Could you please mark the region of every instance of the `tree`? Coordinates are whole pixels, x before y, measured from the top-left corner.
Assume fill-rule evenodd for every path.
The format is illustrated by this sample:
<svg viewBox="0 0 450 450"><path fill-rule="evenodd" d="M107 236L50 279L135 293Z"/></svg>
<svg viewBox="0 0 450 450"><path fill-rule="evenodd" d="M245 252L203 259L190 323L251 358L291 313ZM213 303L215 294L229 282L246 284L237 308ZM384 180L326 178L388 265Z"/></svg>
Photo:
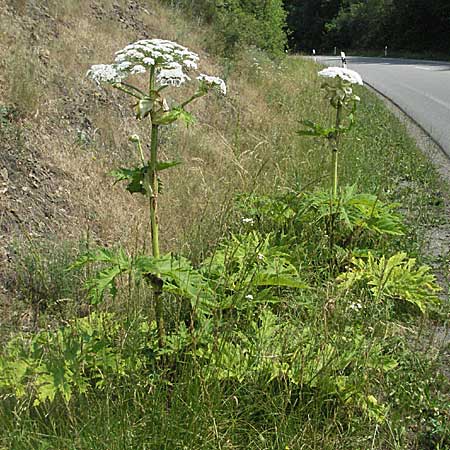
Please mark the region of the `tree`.
<svg viewBox="0 0 450 450"><path fill-rule="evenodd" d="M285 0L284 4L288 15L287 20L290 31L289 44L292 49L309 51L313 48L331 51L334 46L350 49L382 49L386 44L392 49L423 52L450 52L450 1L444 0Z"/></svg>
<svg viewBox="0 0 450 450"><path fill-rule="evenodd" d="M289 30L289 44L291 49L309 51L314 48L319 49L322 47L324 34L325 24L337 15L339 7L339 0L304 0L300 2L293 0L285 0L284 4L287 14L287 22Z"/></svg>
<svg viewBox="0 0 450 450"><path fill-rule="evenodd" d="M347 0L341 7L337 16L331 21L325 25L327 34L326 41L329 45L333 44L345 48L355 48L364 49L383 48L387 43L391 41L391 29L390 25L393 9L393 0Z"/></svg>

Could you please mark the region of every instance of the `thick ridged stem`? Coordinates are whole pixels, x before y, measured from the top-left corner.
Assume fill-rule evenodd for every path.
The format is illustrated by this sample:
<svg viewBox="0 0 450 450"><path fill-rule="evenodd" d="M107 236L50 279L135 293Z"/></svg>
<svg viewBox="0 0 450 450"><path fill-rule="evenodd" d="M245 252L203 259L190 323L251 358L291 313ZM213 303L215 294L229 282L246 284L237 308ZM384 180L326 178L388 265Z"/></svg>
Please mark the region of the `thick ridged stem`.
<svg viewBox="0 0 450 450"><path fill-rule="evenodd" d="M331 169L332 189L333 197L334 201L337 197L338 179L338 157L339 143L340 133L339 129L341 124L342 106L338 104L336 115L335 135L333 144L332 153L332 165Z"/></svg>
<svg viewBox="0 0 450 450"><path fill-rule="evenodd" d="M336 114L335 132L332 147L331 179L332 187L332 197L330 203L330 210L329 233L329 240L330 252L333 256L334 240L335 214L335 203L337 202L338 182L338 158L340 134L340 128L342 117L342 105L338 103ZM331 266L333 263L334 259L332 256L330 264Z"/></svg>
<svg viewBox="0 0 450 450"><path fill-rule="evenodd" d="M158 205L158 192L157 161L158 135L159 128L158 125L153 124L151 132L151 154L149 164L148 185L149 183L149 204L150 216L151 232L152 254L154 258L160 258L159 243ZM165 330L162 299L162 284L159 278L161 274L155 274L155 282L153 282L154 294L154 301L155 317L157 325L158 339L160 348L164 347L165 341Z"/></svg>
<svg viewBox="0 0 450 450"><path fill-rule="evenodd" d="M158 125L152 125L151 136L151 154L149 164L149 183L150 187L149 196L149 202L151 230L152 254L155 258L159 258L160 255L159 250L159 241L158 218L157 214L158 198L158 189L157 166L158 127Z"/></svg>
<svg viewBox="0 0 450 450"><path fill-rule="evenodd" d="M158 138L159 126L152 123L151 134L151 145L150 158L148 166L148 172L146 176L147 184L147 194L149 198L149 206L151 233L152 255L155 259L160 257L159 242L158 205L158 179L157 174L158 152ZM165 330L163 309L162 296L162 281L158 272L151 281L154 292L154 304L155 318L157 326L158 342L160 348L164 347L165 343ZM151 96L155 89L155 79L156 69L153 65L150 70L149 83L149 95Z"/></svg>

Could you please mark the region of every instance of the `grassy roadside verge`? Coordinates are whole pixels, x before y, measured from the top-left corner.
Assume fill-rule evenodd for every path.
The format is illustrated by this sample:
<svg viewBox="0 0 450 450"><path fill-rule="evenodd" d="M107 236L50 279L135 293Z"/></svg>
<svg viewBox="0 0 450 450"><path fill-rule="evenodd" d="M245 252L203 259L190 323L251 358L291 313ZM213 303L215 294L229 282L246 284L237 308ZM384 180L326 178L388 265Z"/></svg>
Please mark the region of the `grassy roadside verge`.
<svg viewBox="0 0 450 450"><path fill-rule="evenodd" d="M45 285L36 301L46 300L51 306L41 314L38 325L43 331L35 341L31 333L20 336L3 354L12 356L13 365L1 360L11 377L30 369L27 379L17 378L17 391L2 387L1 444L6 448L99 448L279 449L444 448L448 443L448 384L439 373L439 354L430 342L421 339L429 323L414 307L396 297L374 298L367 285L341 290L335 279L354 255L343 253L338 269L329 270L327 248L327 225L312 207L305 212L304 198L328 187L329 150L321 143L294 134L306 118L332 122L313 63L292 57L278 67L259 54L248 54L234 69L230 84L236 91L233 120L222 120L215 104L199 116L205 120L210 112L217 119L189 132L195 157L206 159L205 139L225 141L226 155L222 183L227 195L216 194L212 167L202 170L204 198L214 194L227 208L206 208L198 224L180 234L180 245L200 268L206 257L221 254L225 262L208 260L206 274L215 281L215 308L193 320L182 296L168 295L166 306L172 336L163 367L154 340L154 330L148 326L148 289L122 279L119 297L109 299L86 319L75 318L76 312L57 303L63 295L73 303L85 301L83 291L74 279L72 292L64 291L65 281L52 249L38 253L36 259L16 261L25 274L36 273L36 278L18 280L23 300L32 300L31 289ZM400 202L399 210L405 221L404 235L394 237L361 232L358 255L368 248L388 257L402 250L420 259L420 231L441 218L440 192L443 188L431 164L422 156L402 127L375 96L362 89L356 127L342 142L341 185L356 185L357 191L376 195L383 204ZM267 261L266 272L270 261L287 261L308 289L285 286L255 286L247 273L260 274L254 260ZM224 226L213 239L207 234L217 223L217 210ZM166 141L184 142L186 134L174 132ZM343 222L340 237L344 244L352 233ZM181 194L186 185L173 183L172 199ZM250 192L259 197L232 202L236 195ZM183 207L168 210L174 224ZM437 319L445 313L433 307L430 311ZM39 361L37 366L27 365L31 360ZM205 137L208 127L215 131ZM243 225L241 218L253 220ZM38 261L38 270L31 270Z"/></svg>

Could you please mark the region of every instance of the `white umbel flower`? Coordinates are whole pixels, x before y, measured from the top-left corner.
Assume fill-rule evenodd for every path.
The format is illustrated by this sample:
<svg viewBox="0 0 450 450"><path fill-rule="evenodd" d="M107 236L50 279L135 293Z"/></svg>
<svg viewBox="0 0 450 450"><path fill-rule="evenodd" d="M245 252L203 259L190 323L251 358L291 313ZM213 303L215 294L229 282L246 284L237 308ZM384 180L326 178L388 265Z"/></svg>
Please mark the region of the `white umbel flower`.
<svg viewBox="0 0 450 450"><path fill-rule="evenodd" d="M146 72L146 68L142 65L140 65L138 64L131 68L130 73L133 74L145 73Z"/></svg>
<svg viewBox="0 0 450 450"><path fill-rule="evenodd" d="M117 83L121 81L126 77L126 73L123 72L119 66L108 65L102 64L94 65L88 70L86 75L94 80L98 85L102 82L113 83Z"/></svg>
<svg viewBox="0 0 450 450"><path fill-rule="evenodd" d="M86 74L99 84L103 82L112 84L120 82L131 75L143 74L150 69L155 69L156 83L162 86L174 86L178 87L191 79L188 75L189 71L197 69L198 55L185 47L171 41L159 39L143 39L128 45L116 53L114 63L109 65L94 65ZM227 94L225 82L220 78L201 74L196 78L207 87L216 87L223 95Z"/></svg>
<svg viewBox="0 0 450 450"><path fill-rule="evenodd" d="M174 42L160 39L144 39L128 45L123 49L117 52L115 62L120 63L124 61L130 61L136 64L147 66L157 66L164 69L170 69L169 65L175 62L179 64L183 68L188 70L197 68L197 62L199 58L197 54Z"/></svg>
<svg viewBox="0 0 450 450"><path fill-rule="evenodd" d="M227 91L225 82L221 78L204 74L201 74L196 78L200 81L211 87L217 87L222 94L225 95Z"/></svg>
<svg viewBox="0 0 450 450"><path fill-rule="evenodd" d="M359 73L355 71L349 69L338 67L329 67L318 72L319 76L327 78L339 78L342 80L351 84L363 85L363 80Z"/></svg>
<svg viewBox="0 0 450 450"><path fill-rule="evenodd" d="M179 86L186 81L189 81L190 79L183 71L181 65L177 63L173 63L169 68L164 68L159 71L156 78L157 82L162 86L172 85L173 86Z"/></svg>
<svg viewBox="0 0 450 450"><path fill-rule="evenodd" d="M138 74L142 74L152 67L156 68L157 74L157 82L162 85L168 85L179 86L190 79L184 70L188 71L197 68L198 55L184 47L172 41L157 39L144 39L128 45L124 48L116 53L114 64L106 65L102 64L92 66L87 75L93 79L98 83L104 82L109 83L114 83L119 82L131 75Z"/></svg>

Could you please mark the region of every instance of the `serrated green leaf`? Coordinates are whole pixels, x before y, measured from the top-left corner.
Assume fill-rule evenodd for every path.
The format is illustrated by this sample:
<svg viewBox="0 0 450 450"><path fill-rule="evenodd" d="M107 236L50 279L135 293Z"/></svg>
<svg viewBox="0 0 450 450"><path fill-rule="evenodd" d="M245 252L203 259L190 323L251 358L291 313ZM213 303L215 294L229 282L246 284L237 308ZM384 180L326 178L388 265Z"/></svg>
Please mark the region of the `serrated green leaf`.
<svg viewBox="0 0 450 450"><path fill-rule="evenodd" d="M302 136L313 136L329 138L337 131L334 127L326 128L309 120L305 120L300 123L311 129L307 130L298 130L296 133Z"/></svg>
<svg viewBox="0 0 450 450"><path fill-rule="evenodd" d="M132 179L134 172L139 169L136 168L132 169L122 168L121 168L110 171L108 175L109 175L116 179L116 182L122 181L124 180L128 180Z"/></svg>
<svg viewBox="0 0 450 450"><path fill-rule="evenodd" d="M182 161L178 161L174 160L175 161L170 161L160 162L162 161L157 162L156 167L156 171L158 171L159 172L176 166L182 164Z"/></svg>
<svg viewBox="0 0 450 450"><path fill-rule="evenodd" d="M108 174L115 178L115 183L126 180L130 181L126 188L130 193L138 193L146 195L146 190L144 185L145 175L148 167L137 167L130 169L124 168L120 168L112 171Z"/></svg>
<svg viewBox="0 0 450 450"><path fill-rule="evenodd" d="M292 276L280 274L280 275L269 273L258 273L254 278L254 282L255 286L271 286L286 287L298 289L305 289L309 287L304 282L297 278Z"/></svg>
<svg viewBox="0 0 450 450"><path fill-rule="evenodd" d="M182 257L168 254L159 258L155 258L146 256L137 258L134 266L141 275L157 275L163 282L163 291L184 297L190 300L191 306L199 312L206 314L210 313L215 304L212 300L212 296L209 286L201 273L193 268L190 261Z"/></svg>
<svg viewBox="0 0 450 450"><path fill-rule="evenodd" d="M118 266L113 266L113 267L105 269L99 272L93 279L89 280L87 284L89 291L89 297L92 304L96 304L100 303L103 299L105 291L109 290L113 298L114 298L117 293L117 289L114 282L116 277L120 275L124 271Z"/></svg>

